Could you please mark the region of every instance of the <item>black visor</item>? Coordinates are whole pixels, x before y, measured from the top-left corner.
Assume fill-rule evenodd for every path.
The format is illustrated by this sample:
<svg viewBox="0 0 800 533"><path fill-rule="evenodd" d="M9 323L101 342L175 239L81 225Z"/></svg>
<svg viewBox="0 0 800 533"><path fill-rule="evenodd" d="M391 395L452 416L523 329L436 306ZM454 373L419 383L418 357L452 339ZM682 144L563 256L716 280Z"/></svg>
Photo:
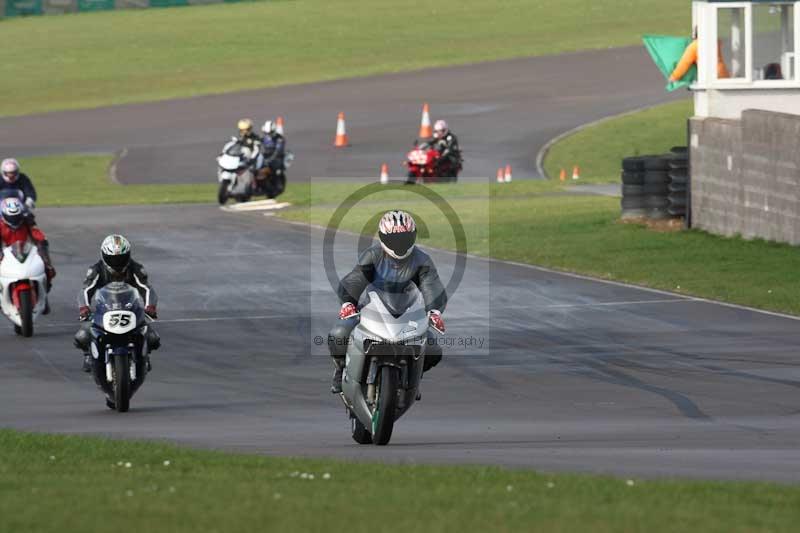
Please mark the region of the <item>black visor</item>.
<svg viewBox="0 0 800 533"><path fill-rule="evenodd" d="M396 255L401 257L405 255L414 244L416 239L416 230L412 232L393 233L389 234L379 233L379 238L384 245Z"/></svg>
<svg viewBox="0 0 800 533"><path fill-rule="evenodd" d="M130 253L121 254L117 255L108 255L104 253L103 256L103 260L107 266L114 270L118 272L124 271L128 264L130 260Z"/></svg>

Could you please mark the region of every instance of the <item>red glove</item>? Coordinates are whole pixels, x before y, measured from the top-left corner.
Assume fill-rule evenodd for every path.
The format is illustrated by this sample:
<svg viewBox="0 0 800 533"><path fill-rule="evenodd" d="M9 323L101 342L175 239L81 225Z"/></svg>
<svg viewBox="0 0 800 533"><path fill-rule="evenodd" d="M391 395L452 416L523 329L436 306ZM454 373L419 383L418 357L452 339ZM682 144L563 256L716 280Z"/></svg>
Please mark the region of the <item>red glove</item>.
<svg viewBox="0 0 800 533"><path fill-rule="evenodd" d="M347 319L359 314L356 306L352 303L347 303L343 304L339 313L339 319L343 320Z"/></svg>
<svg viewBox="0 0 800 533"><path fill-rule="evenodd" d="M429 318L431 326L440 334L444 334L445 330L445 325L441 315L441 312L437 310L431 310L429 313Z"/></svg>
<svg viewBox="0 0 800 533"><path fill-rule="evenodd" d="M157 314L156 307L153 305L149 305L145 308L145 312L149 317L153 319L157 319Z"/></svg>
<svg viewBox="0 0 800 533"><path fill-rule="evenodd" d="M79 309L79 319L82 321L88 320L88 319L90 315L90 308L87 306L81 306Z"/></svg>

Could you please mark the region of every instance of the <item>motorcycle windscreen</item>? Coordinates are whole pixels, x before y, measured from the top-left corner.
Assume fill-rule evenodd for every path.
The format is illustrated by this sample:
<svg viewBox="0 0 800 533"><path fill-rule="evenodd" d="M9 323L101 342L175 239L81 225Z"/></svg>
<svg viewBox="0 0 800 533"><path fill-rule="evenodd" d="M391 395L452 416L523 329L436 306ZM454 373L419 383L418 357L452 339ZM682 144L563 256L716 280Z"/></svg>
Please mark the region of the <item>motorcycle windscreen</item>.
<svg viewBox="0 0 800 533"><path fill-rule="evenodd" d="M387 341L395 342L417 337L422 334L427 326L427 318L424 301L421 293L415 284L410 283L405 290L391 291L371 285L365 291L366 297L361 309L360 324L369 331Z"/></svg>
<svg viewBox="0 0 800 533"><path fill-rule="evenodd" d="M11 245L11 252L16 259L20 263L24 263L32 250L33 246L30 241L26 240L27 241L18 241Z"/></svg>
<svg viewBox="0 0 800 533"><path fill-rule="evenodd" d="M97 315L110 311L115 311L120 310L131 311L138 316L143 310L143 303L140 294L134 287L122 282L113 282L96 291L94 301Z"/></svg>

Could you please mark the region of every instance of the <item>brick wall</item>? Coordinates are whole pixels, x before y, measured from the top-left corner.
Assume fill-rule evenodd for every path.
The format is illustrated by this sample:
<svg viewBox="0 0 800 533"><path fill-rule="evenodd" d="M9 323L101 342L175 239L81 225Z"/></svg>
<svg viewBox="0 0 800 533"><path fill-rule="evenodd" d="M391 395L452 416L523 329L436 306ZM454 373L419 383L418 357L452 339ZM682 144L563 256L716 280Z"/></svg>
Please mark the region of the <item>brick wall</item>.
<svg viewBox="0 0 800 533"><path fill-rule="evenodd" d="M717 234L729 236L740 235L745 238L759 238L798 245L800 241L800 116L756 110L743 111L742 120L707 119L695 118L691 120L691 197L693 226Z"/></svg>

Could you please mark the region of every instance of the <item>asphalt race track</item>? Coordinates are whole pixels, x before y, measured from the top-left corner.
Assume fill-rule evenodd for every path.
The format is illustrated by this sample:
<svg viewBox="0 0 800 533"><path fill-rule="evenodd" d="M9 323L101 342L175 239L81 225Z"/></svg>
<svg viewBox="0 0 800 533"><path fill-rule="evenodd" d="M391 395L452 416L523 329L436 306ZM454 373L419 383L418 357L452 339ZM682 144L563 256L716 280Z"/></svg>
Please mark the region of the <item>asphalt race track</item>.
<svg viewBox="0 0 800 533"><path fill-rule="evenodd" d="M498 166L512 164L515 178L536 177L535 159L540 148L553 137L589 121L671 99L686 98L686 92L664 93L664 81L642 46L482 64L171 101L13 118L0 118L0 147L19 156L65 153L125 153L117 165L117 178L125 183L177 182L215 182L215 157L228 137L235 133L235 121L246 116L260 121L283 114L289 147L298 157L289 174L290 180L310 177L377 177L381 163L388 162L392 176L403 175L402 162L418 132L422 102L429 101L433 120L445 117L459 138L466 159L463 176L494 177ZM345 111L351 148L333 149L337 112Z"/></svg>
<svg viewBox="0 0 800 533"><path fill-rule="evenodd" d="M59 275L51 299L53 314L40 320L34 339L16 338L9 325L0 327L0 426L30 430L165 439L195 446L282 455L326 456L411 463L476 463L625 475L800 481L800 371L796 359L800 333L796 319L471 257L446 313L448 328L445 362L425 377L422 402L397 424L391 445L381 448L354 444L341 402L328 393L331 364L314 337L326 335L338 308L319 256L320 231L252 213L229 213L212 205L143 207L39 209L38 220L49 235ZM125 182L167 181L186 182L213 179L213 156L238 115L286 114L291 143L299 158L294 176L371 176L382 160L398 161L418 126L420 100L430 100L434 114L449 117L468 152L467 175L491 175L498 154L515 166L515 175L534 176L533 157L545 140L584 121L663 100L662 83L641 50L625 49L526 60L170 102L0 120L0 147L23 154L127 151L117 174ZM109 411L90 377L80 371L80 354L71 346L78 286L104 235L123 231L134 243L136 257L147 265L161 298L159 328L165 346L154 355L154 370L124 415ZM338 109L347 110L353 147L340 153L328 147ZM340 234L335 265L340 273L355 260L356 239ZM451 252L431 252L447 280L456 259ZM619 86L619 68L636 80Z"/></svg>

